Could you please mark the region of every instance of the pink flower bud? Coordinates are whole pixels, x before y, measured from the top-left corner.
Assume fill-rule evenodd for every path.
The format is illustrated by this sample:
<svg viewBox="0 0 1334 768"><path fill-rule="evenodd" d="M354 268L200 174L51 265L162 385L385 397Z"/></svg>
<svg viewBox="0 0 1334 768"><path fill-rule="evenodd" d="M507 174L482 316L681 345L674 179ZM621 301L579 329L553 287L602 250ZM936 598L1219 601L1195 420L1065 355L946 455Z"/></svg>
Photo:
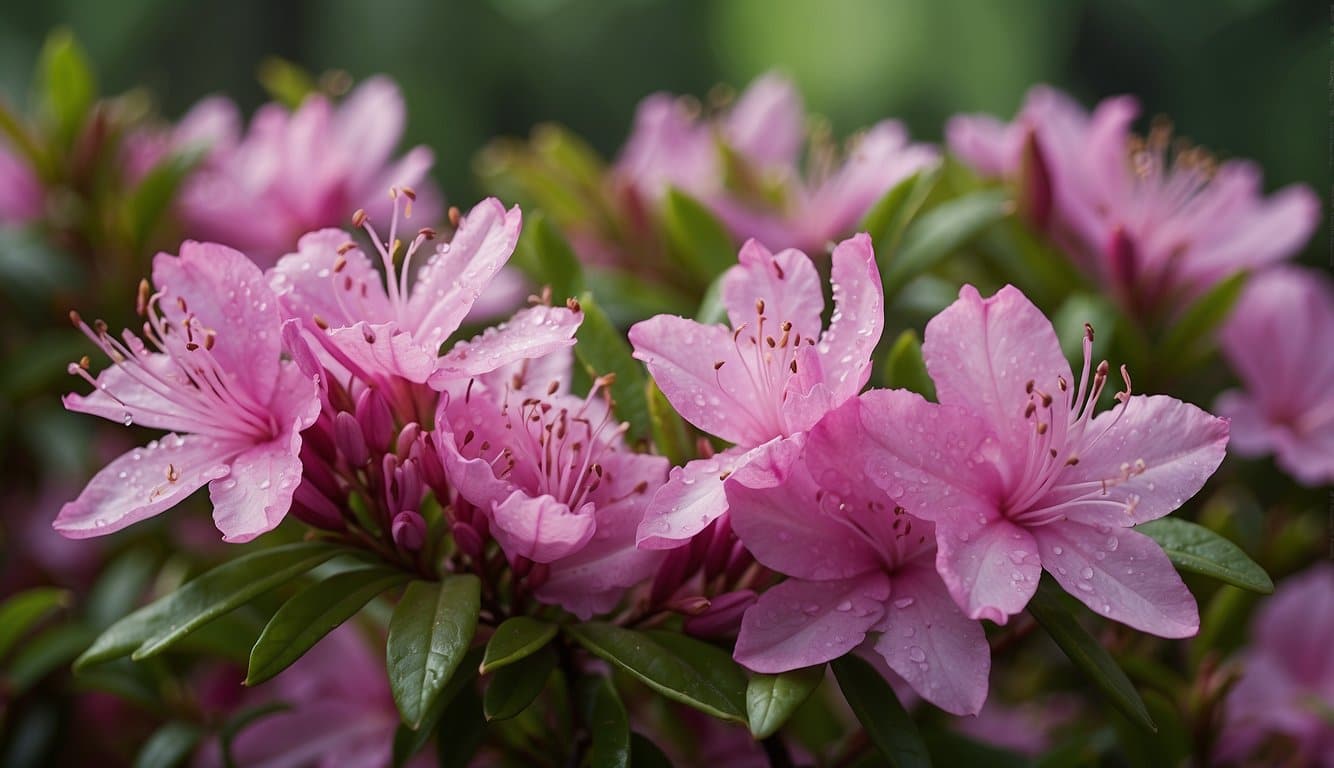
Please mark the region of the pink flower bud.
<svg viewBox="0 0 1334 768"><path fill-rule="evenodd" d="M377 451L388 451L394 436L394 420L388 404L374 389L366 389L358 396L356 404L356 417L364 432L367 445Z"/></svg>
<svg viewBox="0 0 1334 768"><path fill-rule="evenodd" d="M414 552L420 550L425 541L426 529L426 523L420 514L415 511L407 510L397 514L392 521L391 530L392 537L396 545L405 551Z"/></svg>
<svg viewBox="0 0 1334 768"><path fill-rule="evenodd" d="M361 427L356 419L352 414L345 411L340 411L335 418L335 440L338 452L342 454L351 466L356 467L364 466L370 459L369 451Z"/></svg>
<svg viewBox="0 0 1334 768"><path fill-rule="evenodd" d="M690 635L710 638L734 636L740 627L742 615L756 600L756 594L748 589L719 595L711 600L708 609L697 615L686 619L683 629Z"/></svg>

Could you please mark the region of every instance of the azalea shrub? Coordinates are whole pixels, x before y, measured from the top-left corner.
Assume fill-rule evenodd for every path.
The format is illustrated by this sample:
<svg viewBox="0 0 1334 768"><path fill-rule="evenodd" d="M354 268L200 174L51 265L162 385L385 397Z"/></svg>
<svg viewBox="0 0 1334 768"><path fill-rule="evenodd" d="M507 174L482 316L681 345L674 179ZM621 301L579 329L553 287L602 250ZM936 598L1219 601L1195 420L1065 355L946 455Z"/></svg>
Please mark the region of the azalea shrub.
<svg viewBox="0 0 1334 768"><path fill-rule="evenodd" d="M173 124L123 97L100 97L76 42L57 33L43 51L35 112L0 112L0 218L10 243L57 248L77 280L22 318L45 352L36 382L67 372L63 409L87 415L65 461L6 506L0 649L5 754L69 765L656 765L1334 765L1334 585L1320 491L1334 479L1334 282L1298 260L1321 218L1318 197L1302 186L1266 192L1259 166L1174 140L1164 118L1141 124L1135 97L1119 95L1088 108L1050 87L1035 87L1015 117L955 116L936 145L889 118L839 142L806 113L795 85L774 73L709 106L664 92L643 99L618 155L607 160L558 125L490 143L476 165L491 196L466 205L431 182L432 148L401 149L406 104L390 79L311 78L292 69L248 123L226 97L208 97ZM54 386L36 386L24 403L55 401Z"/></svg>

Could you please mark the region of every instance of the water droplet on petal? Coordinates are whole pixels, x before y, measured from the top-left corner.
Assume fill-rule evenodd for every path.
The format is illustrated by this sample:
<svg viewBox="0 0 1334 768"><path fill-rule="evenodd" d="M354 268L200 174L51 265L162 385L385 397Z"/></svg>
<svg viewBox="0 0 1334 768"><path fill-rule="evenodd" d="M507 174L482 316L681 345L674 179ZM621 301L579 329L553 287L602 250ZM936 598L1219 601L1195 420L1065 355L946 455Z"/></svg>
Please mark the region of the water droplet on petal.
<svg viewBox="0 0 1334 768"><path fill-rule="evenodd" d="M848 600L844 600L836 606L836 610L842 612L846 612L852 609L852 603Z"/></svg>
<svg viewBox="0 0 1334 768"><path fill-rule="evenodd" d="M909 607L915 603L915 599L911 597L904 597L895 600L893 604L896 608L904 609Z"/></svg>
<svg viewBox="0 0 1334 768"><path fill-rule="evenodd" d="M919 663L925 661L926 656L923 650L917 646L913 646L908 650L908 655L911 660Z"/></svg>
<svg viewBox="0 0 1334 768"><path fill-rule="evenodd" d="M1091 567L1086 566L1081 570L1080 574L1081 578L1086 579L1092 579L1093 575L1093 571Z"/></svg>

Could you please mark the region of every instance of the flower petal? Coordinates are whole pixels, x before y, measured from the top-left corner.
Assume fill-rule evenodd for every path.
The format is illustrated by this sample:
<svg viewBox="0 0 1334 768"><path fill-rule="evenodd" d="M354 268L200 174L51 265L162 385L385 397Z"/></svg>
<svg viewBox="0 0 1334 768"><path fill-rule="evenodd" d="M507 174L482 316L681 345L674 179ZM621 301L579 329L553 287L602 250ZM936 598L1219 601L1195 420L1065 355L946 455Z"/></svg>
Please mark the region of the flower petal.
<svg viewBox="0 0 1334 768"><path fill-rule="evenodd" d="M76 499L64 505L53 524L55 530L68 538L86 538L108 534L154 516L180 502L205 483L228 474L228 463L238 450L234 445L198 435L181 436L169 434L141 448L136 448L118 457L96 474Z"/></svg>
<svg viewBox="0 0 1334 768"><path fill-rule="evenodd" d="M417 343L417 339L393 323L372 325L366 322L359 322L349 327L332 329L326 332L324 338L343 365L364 378L375 379L384 376L396 376L415 383L425 383L436 369L437 359L433 352Z"/></svg>
<svg viewBox="0 0 1334 768"><path fill-rule="evenodd" d="M863 232L836 245L832 256L831 279L833 290L834 311L828 328L820 338L817 348L823 360L824 378L838 403L855 394L865 385L871 370L871 355L881 336L884 314L882 285L870 237Z"/></svg>
<svg viewBox="0 0 1334 768"><path fill-rule="evenodd" d="M361 320L376 323L390 322L394 316L385 291L382 277L360 248L352 248L339 252L342 247L353 242L349 234L339 229L323 229L303 235L298 242L296 252L285 255L267 273L269 283L287 315L299 319L309 327L314 327L316 316L331 328L348 327Z"/></svg>
<svg viewBox="0 0 1334 768"><path fill-rule="evenodd" d="M690 461L683 467L672 467L667 483L657 490L649 504L638 527L637 546L647 549L672 549L687 542L728 510L724 479L759 453L759 449L748 450L733 448L708 458Z"/></svg>
<svg viewBox="0 0 1334 768"><path fill-rule="evenodd" d="M293 430L271 441L251 448L231 461L231 474L210 484L210 498L213 505L213 519L225 541L237 543L246 542L276 527L283 520L291 506L293 495L301 480L302 466L299 456L302 436Z"/></svg>
<svg viewBox="0 0 1334 768"><path fill-rule="evenodd" d="M430 379L431 385L441 389L440 383L452 379L461 379L490 372L521 359L540 358L557 350L573 346L574 336L582 321L582 314L562 307L535 306L517 312L509 321L488 329L471 340L458 342L440 361Z"/></svg>
<svg viewBox="0 0 1334 768"><path fill-rule="evenodd" d="M1130 530L1104 527L1100 529L1070 521L1062 521L1034 529L1044 567L1066 591L1097 613L1146 632L1170 639L1194 636L1199 628L1199 615L1195 600L1157 543L1148 537Z"/></svg>
<svg viewBox="0 0 1334 768"><path fill-rule="evenodd" d="M158 389L143 383L142 376L133 375L120 365L113 365L100 372L96 380L99 386L87 395L71 394L65 395L62 401L67 410L94 415L124 424L127 418L135 425L188 433L199 429L198 415L181 406L177 400L164 397ZM169 355L152 353L138 358L141 365L158 376L185 387L193 386ZM114 393L114 398L107 393Z"/></svg>
<svg viewBox="0 0 1334 768"><path fill-rule="evenodd" d="M821 318L824 302L820 278L809 258L799 251L789 249L773 254L758 241L751 238L742 247L738 256L738 265L729 268L722 278L721 294L732 328L737 329L745 325L750 335L780 337L782 323L790 322L792 335L808 339L818 338L822 328ZM764 307L764 326L760 328L759 307Z"/></svg>
<svg viewBox="0 0 1334 768"><path fill-rule="evenodd" d="M339 105L333 117L332 126L334 139L344 152L358 158L356 169L375 172L388 160L403 131L406 114L403 96L393 81L384 76L374 76L362 81Z"/></svg>
<svg viewBox="0 0 1334 768"><path fill-rule="evenodd" d="M990 620L1003 626L1010 616L1023 610L1036 590L1042 567L1036 542L1030 531L1000 518L988 519L981 510L975 517L962 512L948 519L938 518L936 522L937 544L937 569L953 598L969 618Z"/></svg>
<svg viewBox="0 0 1334 768"><path fill-rule="evenodd" d="M886 603L886 615L877 629L883 633L873 647L897 674L903 677L920 695L940 708L958 715L975 715L986 701L990 663L990 650L982 625L965 617L953 600L938 574L929 565L902 567L891 576L891 600Z"/></svg>
<svg viewBox="0 0 1334 768"><path fill-rule="evenodd" d="M885 612L884 603L890 596L890 582L883 572L875 571L845 580L815 582L791 579L767 590L744 615L733 655L738 662L755 672L778 673L823 663L843 655L860 644L868 631L880 621Z"/></svg>
<svg viewBox="0 0 1334 768"><path fill-rule="evenodd" d="M1018 132L1010 130L1010 126L989 115L957 115L948 121L945 132L949 149L983 175L989 177L1001 177L1013 171L1018 152Z"/></svg>
<svg viewBox="0 0 1334 768"><path fill-rule="evenodd" d="M539 563L551 563L576 553L588 543L595 533L594 503L586 503L577 512L549 495L531 496L521 490L516 490L503 500L493 504L491 511L491 531L504 550L511 558L521 556Z"/></svg>
<svg viewBox="0 0 1334 768"><path fill-rule="evenodd" d="M725 119L724 134L731 148L750 162L760 166L794 166L805 135L805 116L800 94L789 79L774 73L769 73L753 81L740 96Z"/></svg>

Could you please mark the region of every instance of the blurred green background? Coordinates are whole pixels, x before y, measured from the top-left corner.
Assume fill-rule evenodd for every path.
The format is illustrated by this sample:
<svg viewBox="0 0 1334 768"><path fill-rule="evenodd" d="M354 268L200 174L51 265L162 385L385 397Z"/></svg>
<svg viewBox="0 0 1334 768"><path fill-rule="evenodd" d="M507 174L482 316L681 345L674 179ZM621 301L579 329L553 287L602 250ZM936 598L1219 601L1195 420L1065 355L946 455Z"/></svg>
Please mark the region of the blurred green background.
<svg viewBox="0 0 1334 768"><path fill-rule="evenodd" d="M947 115L961 111L988 111L1009 117L1033 82L1051 82L1089 102L1122 91L1140 95L1147 114L1169 114L1182 134L1224 156L1252 157L1264 163L1268 187L1300 180L1327 190L1328 5L1314 0L833 0L819 3L790 0L450 0L194 0L0 0L0 89L10 101L23 101L37 49L52 26L69 25L89 51L108 93L144 84L157 96L167 117L175 117L207 93L228 93L249 110L265 99L254 75L261 58L274 53L317 71L341 67L357 77L386 72L403 85L409 104L408 140L437 150L437 175L452 201L467 204L479 194L469 166L476 151L493 135L525 135L536 122L564 123L610 156L627 134L636 101L655 89L703 95L718 81L740 86L760 72L774 67L797 79L813 109L829 117L840 135L889 115L906 119L916 137L938 140Z"/></svg>

